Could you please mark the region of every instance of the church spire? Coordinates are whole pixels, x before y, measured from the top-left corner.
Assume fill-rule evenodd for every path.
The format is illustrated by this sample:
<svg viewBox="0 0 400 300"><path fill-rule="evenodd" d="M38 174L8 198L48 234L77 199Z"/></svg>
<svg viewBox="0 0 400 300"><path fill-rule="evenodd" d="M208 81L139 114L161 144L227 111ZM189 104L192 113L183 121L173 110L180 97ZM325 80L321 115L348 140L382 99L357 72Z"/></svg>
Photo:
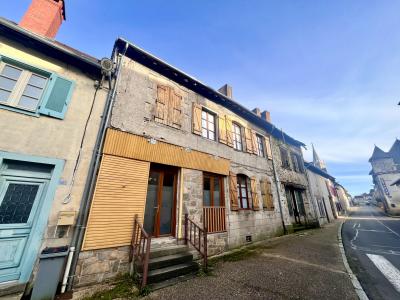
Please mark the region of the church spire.
<svg viewBox="0 0 400 300"><path fill-rule="evenodd" d="M325 163L322 159L320 159L316 151L315 150L314 146L312 143L313 155L313 165L317 167L326 172L327 171Z"/></svg>

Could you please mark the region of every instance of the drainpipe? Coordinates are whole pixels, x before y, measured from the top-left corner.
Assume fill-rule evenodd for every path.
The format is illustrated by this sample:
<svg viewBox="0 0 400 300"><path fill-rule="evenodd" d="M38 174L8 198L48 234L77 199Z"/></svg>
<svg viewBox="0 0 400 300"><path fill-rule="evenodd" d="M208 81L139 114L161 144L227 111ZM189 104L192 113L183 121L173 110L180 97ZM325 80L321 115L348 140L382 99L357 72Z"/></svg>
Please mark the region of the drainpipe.
<svg viewBox="0 0 400 300"><path fill-rule="evenodd" d="M67 285L67 291L71 291L73 286L73 279L75 275L76 267L78 262L79 254L81 249L90 207L100 162L101 154L106 132L110 118L113 104L115 99L116 92L116 88L119 78L120 68L121 70L122 59L125 55L129 45L126 42L124 52L119 61L114 76L116 79L113 86L109 91L105 105L101 122L94 149L94 153L91 159L89 168L88 175L80 205L76 228L75 228L71 243L71 247L75 247L75 255L73 256L70 270ZM118 54L116 49L111 57L117 64L118 58Z"/></svg>
<svg viewBox="0 0 400 300"><path fill-rule="evenodd" d="M280 183L275 166L274 157L275 156L271 155L274 178L277 189L278 201L280 213L282 224L284 234L288 234L287 229L285 225L283 213L281 201L280 187Z"/></svg>

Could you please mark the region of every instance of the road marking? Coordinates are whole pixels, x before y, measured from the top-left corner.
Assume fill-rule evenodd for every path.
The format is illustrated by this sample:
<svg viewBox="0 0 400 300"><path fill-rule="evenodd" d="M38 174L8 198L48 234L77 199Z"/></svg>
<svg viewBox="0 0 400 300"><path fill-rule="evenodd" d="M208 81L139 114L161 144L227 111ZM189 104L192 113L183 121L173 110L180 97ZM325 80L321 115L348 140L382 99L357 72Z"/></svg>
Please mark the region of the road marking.
<svg viewBox="0 0 400 300"><path fill-rule="evenodd" d="M357 229L358 231L369 232L385 233L392 234L392 232L385 231L381 230L377 230L369 229L370 230L366 229Z"/></svg>
<svg viewBox="0 0 400 300"><path fill-rule="evenodd" d="M371 254L367 254L368 257L386 278L394 287L399 293L400 291L400 271L390 263L387 259L380 255Z"/></svg>
<svg viewBox="0 0 400 300"><path fill-rule="evenodd" d="M359 229L361 224L361 223L359 223L358 226Z"/></svg>
<svg viewBox="0 0 400 300"><path fill-rule="evenodd" d="M353 226L354 229L357 223L354 223Z"/></svg>

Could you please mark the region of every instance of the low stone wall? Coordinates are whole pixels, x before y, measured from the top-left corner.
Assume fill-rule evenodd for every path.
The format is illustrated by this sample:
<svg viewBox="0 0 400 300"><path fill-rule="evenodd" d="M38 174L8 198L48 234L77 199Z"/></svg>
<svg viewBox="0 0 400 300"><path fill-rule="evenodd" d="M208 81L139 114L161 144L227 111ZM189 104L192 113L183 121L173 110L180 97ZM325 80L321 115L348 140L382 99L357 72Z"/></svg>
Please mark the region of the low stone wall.
<svg viewBox="0 0 400 300"><path fill-rule="evenodd" d="M123 246L125 247L120 247L86 251L80 252L74 280L74 287L80 287L82 286L100 283L115 277L119 274L123 274L129 272L129 256L130 246Z"/></svg>

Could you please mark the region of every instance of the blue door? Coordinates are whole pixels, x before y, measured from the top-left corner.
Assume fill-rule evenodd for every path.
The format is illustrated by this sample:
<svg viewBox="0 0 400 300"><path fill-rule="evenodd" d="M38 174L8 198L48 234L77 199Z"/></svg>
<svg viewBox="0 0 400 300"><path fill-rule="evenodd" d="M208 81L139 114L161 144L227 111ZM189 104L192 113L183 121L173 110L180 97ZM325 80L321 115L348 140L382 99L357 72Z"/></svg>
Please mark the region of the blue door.
<svg viewBox="0 0 400 300"><path fill-rule="evenodd" d="M29 247L37 220L37 215L39 214L48 185L51 174L42 170L21 165L14 168L4 168L0 173L0 282L18 280L24 267L24 258L26 253L30 251Z"/></svg>

